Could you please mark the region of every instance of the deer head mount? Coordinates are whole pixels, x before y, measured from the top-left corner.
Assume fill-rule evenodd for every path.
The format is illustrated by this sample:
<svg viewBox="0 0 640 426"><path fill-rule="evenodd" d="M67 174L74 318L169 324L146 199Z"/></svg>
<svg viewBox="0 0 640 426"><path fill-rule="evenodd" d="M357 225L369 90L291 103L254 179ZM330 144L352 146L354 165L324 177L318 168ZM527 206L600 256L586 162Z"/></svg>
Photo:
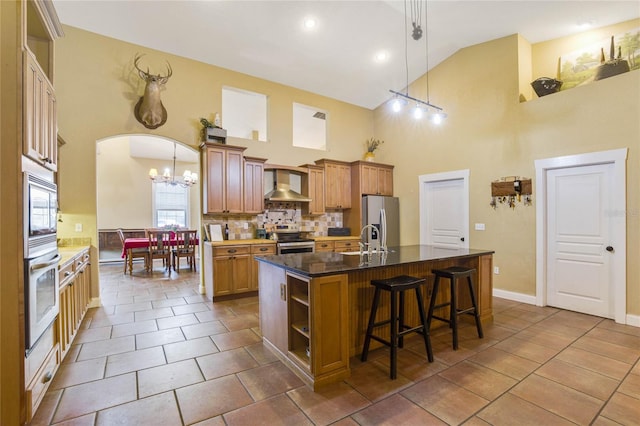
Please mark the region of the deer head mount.
<svg viewBox="0 0 640 426"><path fill-rule="evenodd" d="M147 128L152 129L158 128L166 122L168 114L161 101L160 92L172 74L172 70L168 61L167 64L167 76L159 75L154 75L149 73L149 67L146 72L139 68L138 63L143 55L137 54L134 60L134 65L137 70L139 75L146 83L144 93L135 106L134 111L134 115L138 121Z"/></svg>

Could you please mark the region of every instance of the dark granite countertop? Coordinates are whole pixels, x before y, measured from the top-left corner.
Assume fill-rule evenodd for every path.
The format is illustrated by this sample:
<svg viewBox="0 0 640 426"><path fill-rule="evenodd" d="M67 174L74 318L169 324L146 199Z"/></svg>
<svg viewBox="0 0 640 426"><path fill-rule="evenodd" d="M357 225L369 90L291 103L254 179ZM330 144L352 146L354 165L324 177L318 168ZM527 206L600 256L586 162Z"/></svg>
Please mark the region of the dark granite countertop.
<svg viewBox="0 0 640 426"><path fill-rule="evenodd" d="M384 255L373 254L370 258L366 256L361 257L358 252L351 254L346 254L327 252L289 254L281 255L256 256L257 260L269 263L300 274L311 277L340 274L359 270L420 262L432 261L481 256L494 253L494 250L470 249L458 249L438 247L427 245L414 245L410 246L390 247L389 252Z"/></svg>

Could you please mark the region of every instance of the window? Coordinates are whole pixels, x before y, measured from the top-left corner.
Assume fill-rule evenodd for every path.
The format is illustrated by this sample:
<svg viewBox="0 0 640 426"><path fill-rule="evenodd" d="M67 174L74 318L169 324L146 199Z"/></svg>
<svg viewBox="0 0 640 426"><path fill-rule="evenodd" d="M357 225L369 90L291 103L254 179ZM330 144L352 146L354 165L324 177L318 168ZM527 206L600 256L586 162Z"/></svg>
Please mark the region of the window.
<svg viewBox="0 0 640 426"><path fill-rule="evenodd" d="M321 150L326 150L326 120L327 112L314 107L293 103L293 146Z"/></svg>
<svg viewBox="0 0 640 426"><path fill-rule="evenodd" d="M222 127L227 130L227 136L256 140L257 141L267 141L267 96L262 94L230 87L222 87Z"/></svg>
<svg viewBox="0 0 640 426"><path fill-rule="evenodd" d="M181 227L188 227L187 219L189 215L189 188L185 188L178 185L174 185L159 183L153 185L154 226L159 228L170 225L175 225Z"/></svg>

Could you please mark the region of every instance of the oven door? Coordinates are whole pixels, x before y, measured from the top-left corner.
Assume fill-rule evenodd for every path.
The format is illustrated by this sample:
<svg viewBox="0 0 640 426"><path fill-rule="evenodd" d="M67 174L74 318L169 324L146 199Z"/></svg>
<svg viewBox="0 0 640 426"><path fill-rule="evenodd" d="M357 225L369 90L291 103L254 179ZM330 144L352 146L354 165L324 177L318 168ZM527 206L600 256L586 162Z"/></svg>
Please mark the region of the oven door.
<svg viewBox="0 0 640 426"><path fill-rule="evenodd" d="M59 312L59 287L58 264L61 257L56 250L47 254L31 259L25 259L25 299L26 303L25 312L25 343L27 355L34 346L39 338L55 319Z"/></svg>
<svg viewBox="0 0 640 426"><path fill-rule="evenodd" d="M315 245L313 242L288 242L284 243L277 243L277 255L296 253L313 253Z"/></svg>

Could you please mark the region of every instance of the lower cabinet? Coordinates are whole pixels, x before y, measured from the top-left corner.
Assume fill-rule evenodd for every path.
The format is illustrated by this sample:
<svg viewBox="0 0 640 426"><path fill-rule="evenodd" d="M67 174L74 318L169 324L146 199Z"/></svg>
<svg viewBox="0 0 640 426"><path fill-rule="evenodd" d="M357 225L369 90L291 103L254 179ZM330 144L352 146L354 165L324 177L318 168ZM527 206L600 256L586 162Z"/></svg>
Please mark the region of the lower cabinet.
<svg viewBox="0 0 640 426"><path fill-rule="evenodd" d="M27 411L27 422L30 422L47 390L58 368L71 346L90 304L91 278L91 268L89 248L85 248L70 258L58 267L59 283L59 313L57 318L45 332L25 359L25 395Z"/></svg>
<svg viewBox="0 0 640 426"><path fill-rule="evenodd" d="M258 267L255 256L276 254L276 247L274 243L225 245L215 246L210 243L205 243L204 250L204 279L206 294L211 298L253 292L258 291Z"/></svg>
<svg viewBox="0 0 640 426"><path fill-rule="evenodd" d="M359 251L359 244L358 246L359 238L353 238L355 239L337 240L315 241L315 252L336 252L338 253L343 252Z"/></svg>
<svg viewBox="0 0 640 426"><path fill-rule="evenodd" d="M87 311L90 301L91 279L91 270L90 257L87 249L60 267L60 312L56 321L58 338L58 342L60 346L61 360L66 355L77 333L83 318Z"/></svg>
<svg viewBox="0 0 640 426"><path fill-rule="evenodd" d="M316 389L324 385L349 376L348 323L348 281L346 275L336 275L311 279L288 272L278 267L260 261L259 268L260 285L261 331L266 342L277 351L280 358L311 386Z"/></svg>

